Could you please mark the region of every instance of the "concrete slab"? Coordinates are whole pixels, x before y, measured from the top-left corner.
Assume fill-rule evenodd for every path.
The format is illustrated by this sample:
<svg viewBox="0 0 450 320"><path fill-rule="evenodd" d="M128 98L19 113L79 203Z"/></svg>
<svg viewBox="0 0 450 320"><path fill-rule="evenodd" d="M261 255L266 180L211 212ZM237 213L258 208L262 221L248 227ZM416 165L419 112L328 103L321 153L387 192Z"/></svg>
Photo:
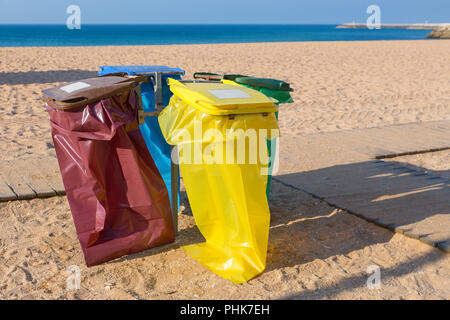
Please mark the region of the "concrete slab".
<svg viewBox="0 0 450 320"><path fill-rule="evenodd" d="M3 183L0 182L0 201L5 201L17 199L32 199L38 197L49 197L64 193L64 188L61 180L58 166L55 158L50 158L46 159L40 158L32 158L30 159L21 159L14 161L0 161L0 176Z"/></svg>

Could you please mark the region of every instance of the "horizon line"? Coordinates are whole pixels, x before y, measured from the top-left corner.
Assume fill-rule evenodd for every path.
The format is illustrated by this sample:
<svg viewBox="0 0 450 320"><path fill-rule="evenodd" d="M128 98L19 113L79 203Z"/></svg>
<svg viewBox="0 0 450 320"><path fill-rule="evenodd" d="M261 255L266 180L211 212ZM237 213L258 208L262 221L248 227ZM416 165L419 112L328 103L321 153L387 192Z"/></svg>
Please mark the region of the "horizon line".
<svg viewBox="0 0 450 320"><path fill-rule="evenodd" d="M115 26L119 25L128 26L161 26L184 25L199 25L212 26L237 25L235 26L244 25L252 25L257 26L259 25L264 26L268 25L285 26L309 26L313 25L332 26L337 25L360 24L365 24L361 22L343 22L341 23L83 23L80 25L88 25L92 26L96 25L101 26ZM65 26L65 23L0 23L0 26L34 26L38 25L47 26ZM424 22L411 22L407 23L389 22L385 22L380 25L403 25L426 24L450 24L450 22L433 22L428 21Z"/></svg>
<svg viewBox="0 0 450 320"><path fill-rule="evenodd" d="M338 25L343 23L284 23L83 23L80 25ZM67 24L63 23L0 23L0 25L45 25L64 26Z"/></svg>

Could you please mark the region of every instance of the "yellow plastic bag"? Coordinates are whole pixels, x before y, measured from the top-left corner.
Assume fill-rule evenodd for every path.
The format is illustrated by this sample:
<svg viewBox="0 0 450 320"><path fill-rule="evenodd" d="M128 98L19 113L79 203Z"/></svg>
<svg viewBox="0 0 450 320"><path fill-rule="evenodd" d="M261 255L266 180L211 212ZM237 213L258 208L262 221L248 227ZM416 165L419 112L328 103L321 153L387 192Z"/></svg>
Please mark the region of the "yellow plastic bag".
<svg viewBox="0 0 450 320"><path fill-rule="evenodd" d="M176 95L178 90L171 88L174 94L169 104L160 114L159 121L164 136L169 144L179 145L180 168L196 224L207 242L187 246L183 248L188 254L213 272L237 284L245 282L262 272L265 268L270 216L266 193L268 155L264 137L257 136L257 151L264 155L251 158L249 138L245 133L252 130L266 129L269 137L278 135L277 121L273 112L234 114L233 116L208 114L191 105L193 100L187 104L186 92L181 93L183 100ZM241 163L238 145L241 141L245 147L245 162ZM213 89L195 87L195 91L202 90L228 90L221 84L215 84ZM203 132L199 134L194 126L200 124ZM223 111L233 102L228 99L229 105L224 104L220 107ZM269 100L265 100L267 108L273 103ZM172 86L178 86L182 84L172 82ZM228 159L231 149L232 163ZM213 134L206 134L209 128ZM227 130L235 135L227 135ZM243 110L247 108L236 108Z"/></svg>

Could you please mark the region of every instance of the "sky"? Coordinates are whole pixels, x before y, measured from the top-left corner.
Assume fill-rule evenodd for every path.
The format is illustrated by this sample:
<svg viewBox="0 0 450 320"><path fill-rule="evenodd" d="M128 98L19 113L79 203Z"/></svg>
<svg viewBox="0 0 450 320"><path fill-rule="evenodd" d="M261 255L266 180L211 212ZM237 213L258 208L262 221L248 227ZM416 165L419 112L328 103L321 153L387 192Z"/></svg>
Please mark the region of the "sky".
<svg viewBox="0 0 450 320"><path fill-rule="evenodd" d="M71 5L79 5L81 12L81 24L88 24L237 24L338 24L348 22L365 22L369 16L366 12L367 7L371 5L378 5L381 10L381 23L421 23L427 21L431 23L450 22L450 0L307 0L158 0L8 0L0 0L0 24L65 24L67 17L66 8Z"/></svg>

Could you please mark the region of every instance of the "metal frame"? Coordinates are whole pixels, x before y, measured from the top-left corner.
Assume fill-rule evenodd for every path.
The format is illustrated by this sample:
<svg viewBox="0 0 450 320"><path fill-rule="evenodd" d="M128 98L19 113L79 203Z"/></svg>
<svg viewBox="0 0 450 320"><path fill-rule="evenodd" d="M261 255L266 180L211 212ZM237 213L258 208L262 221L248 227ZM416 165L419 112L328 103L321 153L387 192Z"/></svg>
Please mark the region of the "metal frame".
<svg viewBox="0 0 450 320"><path fill-rule="evenodd" d="M220 81L212 80L195 79L191 80L177 80L181 83L214 83L216 84Z"/></svg>
<svg viewBox="0 0 450 320"><path fill-rule="evenodd" d="M155 111L151 112L144 112L142 103L140 86L138 86L139 103L138 116L138 124L145 124L145 117L158 116L163 109L163 99L162 72L154 72L156 73L140 74L138 76L144 76L150 78L153 83L154 87L155 99ZM172 197L171 206L171 210L173 221L175 234L178 235L178 190L179 170L178 159L174 159L174 157L178 157L177 152L176 146L171 146L171 193ZM164 72L164 74L174 74L178 75L182 72L170 72L168 73Z"/></svg>
<svg viewBox="0 0 450 320"><path fill-rule="evenodd" d="M223 79L223 75L217 74L194 74L194 79L202 79L208 81L219 81Z"/></svg>

